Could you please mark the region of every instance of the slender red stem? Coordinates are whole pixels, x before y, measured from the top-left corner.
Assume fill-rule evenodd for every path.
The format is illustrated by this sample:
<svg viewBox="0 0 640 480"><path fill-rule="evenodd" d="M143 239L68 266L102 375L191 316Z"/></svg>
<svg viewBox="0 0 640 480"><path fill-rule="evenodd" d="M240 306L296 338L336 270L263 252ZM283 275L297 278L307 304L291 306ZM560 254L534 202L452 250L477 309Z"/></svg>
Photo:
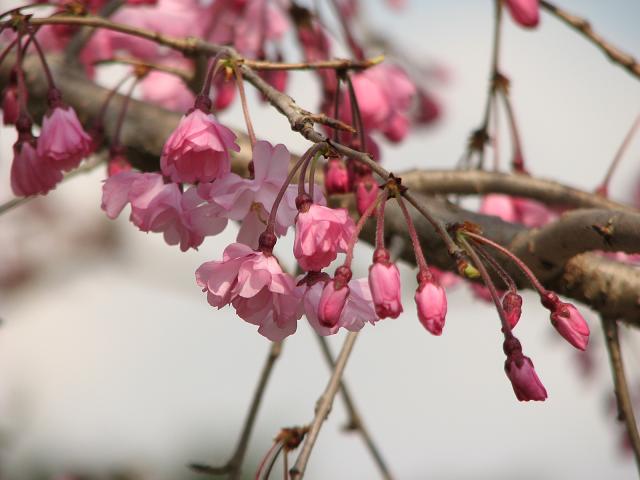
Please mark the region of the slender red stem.
<svg viewBox="0 0 640 480"><path fill-rule="evenodd" d="M604 179L596 191L604 196L608 196L608 190L611 179L624 154L636 133L640 127L640 113L635 119L631 127L627 133L622 143L618 149L612 162L608 169Z"/></svg>
<svg viewBox="0 0 640 480"><path fill-rule="evenodd" d="M364 124L362 118L356 93L352 83L351 77L348 75L346 76L347 82L350 99L352 118L357 128L360 142L360 151L367 152L366 137L365 133Z"/></svg>
<svg viewBox="0 0 640 480"><path fill-rule="evenodd" d="M2 64L2 63L8 54L15 45L16 45L17 41L17 36L15 39L10 42L4 50L0 54L0 64Z"/></svg>
<svg viewBox="0 0 640 480"><path fill-rule="evenodd" d="M414 222L400 194L396 198L405 219L410 237L413 245L417 265L420 273L430 275L430 271L420 243Z"/></svg>
<svg viewBox="0 0 640 480"><path fill-rule="evenodd" d="M48 84L50 89L55 89L55 83L51 72L45 57L44 53L36 36L31 27L28 27L27 30L29 34L31 40L36 48L39 57L44 71L47 79Z"/></svg>
<svg viewBox="0 0 640 480"><path fill-rule="evenodd" d="M281 449L285 446L282 442L275 442L270 448L262 459L260 464L256 472L255 479L260 480L262 473L267 461L278 447ZM275 457L277 456L277 452L274 456Z"/></svg>
<svg viewBox="0 0 640 480"><path fill-rule="evenodd" d="M541 296L548 292L546 288L539 282L537 278L524 262L506 248L487 238L471 232L465 231L463 235L467 236L480 243L485 244L501 252L516 264L516 265L527 277L532 284L534 288L538 291Z"/></svg>
<svg viewBox="0 0 640 480"><path fill-rule="evenodd" d="M207 70L207 74L201 90L200 95L207 97L209 97L210 92L213 80L220 67L219 62L221 59L228 56L227 52L222 51L215 55L215 56L210 62Z"/></svg>
<svg viewBox="0 0 640 480"><path fill-rule="evenodd" d="M384 214L385 210L386 202L388 198L388 193L386 189L382 193L382 197L380 201L380 205L377 212L376 236L375 247L377 249L385 249L384 234Z"/></svg>
<svg viewBox="0 0 640 480"><path fill-rule="evenodd" d="M511 328L507 319L506 313L503 307L497 290L488 272L481 259L474 249L464 237L460 237L460 241L464 248L471 258L480 274L489 292L498 312L502 325L502 329L505 339L508 339L512 337Z"/></svg>
<svg viewBox="0 0 640 480"><path fill-rule="evenodd" d="M296 173L300 167L302 165L309 160L310 156L315 154L318 151L325 148L327 144L321 143L317 143L308 149L299 159L291 169L281 188L276 197L272 206L267 224L266 230L273 231L278 207L287 189Z"/></svg>
<svg viewBox="0 0 640 480"><path fill-rule="evenodd" d="M113 145L119 145L120 134L133 91L135 87L140 79L136 78L129 88L124 99L117 123L116 128L113 139Z"/></svg>
<svg viewBox="0 0 640 480"><path fill-rule="evenodd" d="M344 266L350 267L353 259L353 254L355 245L363 228L366 221L373 213L380 202L383 194L379 194L374 202L371 203L368 208L364 211L362 215L358 221L353 235L349 242L345 259Z"/></svg>
<svg viewBox="0 0 640 480"><path fill-rule="evenodd" d="M243 113L245 120L249 137L250 138L252 149L255 145L256 141L256 137L251 120L249 112L248 106L242 73L238 66L234 64L234 67L233 67L240 96Z"/></svg>

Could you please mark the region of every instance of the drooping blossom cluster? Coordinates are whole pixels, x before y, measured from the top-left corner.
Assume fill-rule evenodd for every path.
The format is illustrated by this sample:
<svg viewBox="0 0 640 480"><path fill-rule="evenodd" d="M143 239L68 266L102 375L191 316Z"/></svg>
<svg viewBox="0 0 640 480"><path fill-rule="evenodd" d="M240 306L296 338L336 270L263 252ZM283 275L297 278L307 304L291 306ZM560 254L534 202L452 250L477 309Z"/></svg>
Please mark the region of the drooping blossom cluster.
<svg viewBox="0 0 640 480"><path fill-rule="evenodd" d="M216 113L230 104L243 78L231 80L238 68L237 59L217 57L209 64L201 93L194 95L178 77L166 77L164 72L138 69L131 90L139 83L143 97L186 113L164 143L157 171L146 172L135 170L118 138L131 94L126 96L111 144L101 206L109 218L116 219L129 204L129 219L140 231L162 233L166 242L184 251L201 246L206 237L220 234L232 220L241 224L236 241L225 248L221 259L205 262L196 270L196 282L213 308L233 307L240 318L257 327L259 333L274 342L293 334L303 314L319 335L333 335L343 328L353 332L403 314L401 274L385 242L384 221L389 201L395 201L405 221L418 267L414 298L419 323L435 337L443 333L447 311L447 298L444 287L451 282L451 275L428 265L404 197L406 190L393 174L380 185L370 167L375 164L340 155L329 141L317 143L293 161L287 147L254 138L253 129L249 128L252 154L247 176L231 172L232 156L240 150L235 133L219 121ZM132 0L114 15L114 20L176 36L194 35L223 44L232 44L246 59L283 59L278 42L288 28L290 16L307 61L330 59L331 40L318 16L294 4L286 13L279 4L264 0L214 1L205 6L194 0L160 0L156 1ZM440 114L437 102L415 77L393 62L379 64L378 60L351 72L317 69L323 88L322 112L354 127L354 131L330 131L334 139L359 150L371 152L373 160L380 160L375 137L381 135L393 143L404 139L412 127L432 122ZM2 104L4 123L15 123L18 133L12 169L12 188L17 195L45 194L103 142L104 131L98 118L90 135L84 130L74 110L64 103L49 71L49 109L42 119L40 137L35 138L26 107L26 93L20 57L11 82L3 92ZM522 315L522 299L509 275L487 250L495 245L472 228L459 228L460 243L475 260L454 257L460 272L472 279L481 263L490 267L502 280L504 289L497 289L480 269L486 286L478 290L495 303L503 323L505 371L519 400L544 400L548 394L512 332ZM191 70L192 62L149 41L101 29L91 39L80 58L92 75L95 59L110 59L115 52L126 51L142 59ZM577 349L586 349L590 328L575 307L532 281L556 331ZM485 196L481 212L498 216L510 222L539 227L554 219L555 213L532 201L499 195ZM376 221L375 249L367 278L353 278L352 265L354 249L365 224ZM38 37L57 39L47 44L63 49L75 32L73 28L46 27L39 31L19 32L16 45L21 57L21 35L28 35L39 50ZM301 272L295 276L282 268L275 251L278 238L286 235L294 227L293 255ZM355 58L364 62L364 49L350 29L357 7L354 2L337 2L345 18L345 36ZM325 195L353 193L359 217L356 223L346 209L329 207ZM517 22L533 26L533 2L505 2ZM267 70L260 76L280 90L286 88L286 71ZM324 170L324 193L314 179L317 166ZM89 2L86 11L97 12L105 2Z"/></svg>

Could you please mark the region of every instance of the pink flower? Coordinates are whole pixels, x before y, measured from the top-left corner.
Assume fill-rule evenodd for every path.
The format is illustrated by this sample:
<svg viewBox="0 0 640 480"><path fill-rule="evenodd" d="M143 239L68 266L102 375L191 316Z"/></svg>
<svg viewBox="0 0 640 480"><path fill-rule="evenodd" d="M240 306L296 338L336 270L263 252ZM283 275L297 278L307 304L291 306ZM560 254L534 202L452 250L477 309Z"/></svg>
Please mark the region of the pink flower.
<svg viewBox="0 0 640 480"><path fill-rule="evenodd" d="M496 216L507 222L516 222L518 218L513 201L513 197L501 194L488 194L483 197L479 211L484 214Z"/></svg>
<svg viewBox="0 0 640 480"><path fill-rule="evenodd" d="M431 278L426 277L419 279L419 285L415 295L415 301L417 306L418 316L421 323L430 333L437 336L441 335L445 322L447 310L447 299L444 289Z"/></svg>
<svg viewBox="0 0 640 480"><path fill-rule="evenodd" d="M446 288L452 287L460 283L461 279L459 276L454 273L447 271L445 271L433 266L429 266L429 269L436 283Z"/></svg>
<svg viewBox="0 0 640 480"><path fill-rule="evenodd" d="M542 296L541 300L544 306L551 311L551 323L561 335L572 345L576 348L584 351L587 348L590 332L588 325L578 310L571 304L560 301L558 297L552 292L547 292L547 294Z"/></svg>
<svg viewBox="0 0 640 480"><path fill-rule="evenodd" d="M329 157L325 166L325 174L324 178L326 191L328 195L339 193L347 193L349 190L349 178L347 169L344 163L338 156L334 157Z"/></svg>
<svg viewBox="0 0 640 480"><path fill-rule="evenodd" d="M165 184L161 175L156 173L142 173L125 171L108 178L103 186L102 208L111 220L118 216L127 203L131 204L130 221L142 231L163 233L165 241L170 245L179 244L182 251L199 246L207 235L216 235L226 227L227 219L218 215L219 207L208 203L197 194L195 186L182 193L176 183Z"/></svg>
<svg viewBox="0 0 640 480"><path fill-rule="evenodd" d="M416 94L416 88L402 69L394 65L386 64L381 64L354 75L352 81L363 120L368 130L380 130L391 141L398 142L405 137L409 129L409 111L412 101ZM347 101L346 114L352 109Z"/></svg>
<svg viewBox="0 0 640 480"><path fill-rule="evenodd" d="M320 205L310 204L300 210L296 219L295 238L293 252L300 266L307 271L318 271L326 267L337 258L338 252L346 252L348 244L354 233L355 225L345 208L330 208Z"/></svg>
<svg viewBox="0 0 640 480"><path fill-rule="evenodd" d="M532 361L527 357L523 355L520 343L514 336L504 342L503 348L507 357L504 368L507 375L512 384L513 389L516 396L519 401L544 401L547 397L546 389L536 374Z"/></svg>
<svg viewBox="0 0 640 480"><path fill-rule="evenodd" d="M505 4L515 22L521 26L527 28L532 28L537 26L539 22L539 0L505 0Z"/></svg>
<svg viewBox="0 0 640 480"><path fill-rule="evenodd" d="M268 141L259 141L255 143L253 155L254 178L246 179L232 173L210 184L199 184L199 191L202 197L220 206L222 215L231 220L241 221L241 227L236 240L257 249L259 235L264 230L273 204L279 191L286 179L290 162L290 155L286 147L281 144L273 146ZM280 236L285 234L289 226L293 225L298 212L295 202L298 192L297 185L290 185L287 189L276 215L275 233ZM324 203L322 193L315 189L314 203Z"/></svg>
<svg viewBox="0 0 640 480"><path fill-rule="evenodd" d="M17 196L28 196L40 194L44 195L54 188L62 180L63 176L60 170L43 161L38 155L36 149L36 139L29 134L27 135L22 134L13 146L14 158L11 167L11 185L13 193Z"/></svg>
<svg viewBox="0 0 640 480"><path fill-rule="evenodd" d="M208 14L212 21L209 29L211 41L215 43L232 44L243 55L255 58L259 56L259 52L264 51L266 41L280 39L288 28L287 20L280 9L266 0L242 0L236 1L218 0L211 3Z"/></svg>
<svg viewBox="0 0 640 480"><path fill-rule="evenodd" d="M236 136L230 129L218 123L216 119L212 114L208 114L198 108L196 108L182 118L178 126L168 138L163 148L161 159L161 170L175 182L193 183L198 182L209 182L228 174L230 170L230 157L229 150L240 151L239 147L235 142Z"/></svg>
<svg viewBox="0 0 640 480"><path fill-rule="evenodd" d="M295 288L295 283L291 276L283 272L276 258L239 243L234 243L225 248L222 261L212 261L202 264L196 271L196 281L206 294L209 304L218 308L229 304L233 305L238 315L249 323L259 326L258 332L273 341L278 341L294 333L297 327L297 321L302 315L301 291Z"/></svg>
<svg viewBox="0 0 640 480"><path fill-rule="evenodd" d="M538 227L543 226L558 218L558 214L543 204L537 201L518 197L513 197L513 204L517 217L518 222L528 227Z"/></svg>
<svg viewBox="0 0 640 480"><path fill-rule="evenodd" d="M521 316L521 309L523 301L521 296L516 293L512 291L508 291L504 296L502 300L502 305L505 311L510 328L513 329L518 322Z"/></svg>
<svg viewBox="0 0 640 480"><path fill-rule="evenodd" d="M440 105L434 96L422 88L418 90L418 106L413 119L418 125L425 126L429 125L436 121L442 114Z"/></svg>
<svg viewBox="0 0 640 480"><path fill-rule="evenodd" d="M305 314L310 324L320 336L334 335L340 328L344 328L350 331L359 331L368 322L374 325L378 320L373 304L371 293L367 279L361 279L352 279L344 289L348 288L349 292L337 322L331 327L325 326L320 322L318 317L320 300L322 296L325 286L324 282L319 281L307 288L304 294L304 306Z"/></svg>
<svg viewBox="0 0 640 480"><path fill-rule="evenodd" d="M181 79L175 75L156 70L151 70L140 83L142 97L146 100L169 110L178 112L182 112L190 108L193 104L195 98L193 94ZM182 66L187 62L181 62L181 65L170 65L173 66Z"/></svg>
<svg viewBox="0 0 640 480"><path fill-rule="evenodd" d="M132 170L132 167L125 155L123 151L119 151L119 149L115 149L110 155L107 166L107 170L108 178L122 172L128 172Z"/></svg>
<svg viewBox="0 0 640 480"><path fill-rule="evenodd" d="M397 318L403 310L401 300L400 274L396 265L390 262L388 250L379 249L374 252L374 263L370 266L368 279L377 315L380 319L387 318Z"/></svg>
<svg viewBox="0 0 640 480"><path fill-rule="evenodd" d="M39 156L47 161L56 168L67 171L76 168L81 161L91 153L92 139L84 130L78 119L74 110L70 107L58 104L44 116L37 150Z"/></svg>

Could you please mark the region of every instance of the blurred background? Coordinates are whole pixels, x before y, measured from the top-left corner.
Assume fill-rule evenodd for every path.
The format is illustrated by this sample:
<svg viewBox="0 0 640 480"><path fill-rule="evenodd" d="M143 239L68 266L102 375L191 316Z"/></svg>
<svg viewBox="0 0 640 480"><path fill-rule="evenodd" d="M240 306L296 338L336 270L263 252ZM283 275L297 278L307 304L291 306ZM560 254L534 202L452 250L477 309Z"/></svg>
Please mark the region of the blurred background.
<svg viewBox="0 0 640 480"><path fill-rule="evenodd" d="M202 262L218 258L237 231L233 224L219 237L208 238L199 250L184 253L165 244L160 235L140 233L123 215L113 223L100 211L102 169L66 181L50 194L0 216L0 469L2 479L61 478L71 472L103 478L116 474L160 480L191 478L188 462L223 464L234 448L269 342L229 310L213 310L195 283L194 271ZM580 355L557 337L536 297L527 294L518 335L550 395L545 403L518 403L504 372L497 312L461 286L450 289L448 322L442 337L433 337L418 323L413 301L414 271L403 265L405 313L396 320L386 320L363 330L346 370L346 379L364 418L397 479L616 479L633 478L635 466L624 444L624 427L616 422L611 383L598 317L583 308L593 332L588 354ZM587 189L597 186L640 107L640 83L576 33L543 12L539 29L526 31L504 18L502 71L512 79L512 96L531 173ZM428 58L440 69L432 87L444 110L439 123L398 145L383 144L384 159L397 171L418 167L451 168L457 163L469 134L480 122L486 97L494 9L491 0L412 1L400 13L392 13L382 1L362 2L368 22L414 58ZM280 428L310 422L315 403L330 376L310 327L302 319L297 333L286 341L260 411L245 470L249 479ZM309 464L307 479L378 479L375 466L357 435L340 431L347 417L339 398L321 433ZM640 58L640 2L629 0L558 0L559 5L591 20L597 32L624 50ZM306 143L289 129L286 120L249 94L257 135L301 153ZM610 189L613 199L630 202L639 182L640 137L632 143ZM3 127L0 133L0 202L11 198L8 175L15 132ZM622 327L631 387L640 395L638 333ZM319 100L306 73L291 76L290 93L305 107L314 110ZM232 127L245 128L238 102L219 118ZM355 276L365 276L373 249L360 245ZM99 81L110 86L118 77L110 69L102 73ZM285 253L292 245L292 234L278 246ZM344 335L329 338L336 353ZM17 3L1 0L2 10Z"/></svg>

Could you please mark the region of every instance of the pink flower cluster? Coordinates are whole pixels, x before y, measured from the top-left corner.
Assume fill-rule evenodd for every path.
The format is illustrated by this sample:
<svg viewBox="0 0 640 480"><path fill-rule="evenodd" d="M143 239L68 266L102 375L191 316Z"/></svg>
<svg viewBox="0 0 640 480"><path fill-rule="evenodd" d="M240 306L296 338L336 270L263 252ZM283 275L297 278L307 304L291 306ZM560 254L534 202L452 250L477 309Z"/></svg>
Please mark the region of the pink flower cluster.
<svg viewBox="0 0 640 480"><path fill-rule="evenodd" d="M15 120L18 138L14 146L14 157L11 168L11 185L14 194L18 196L29 196L47 193L61 181L64 171L69 171L77 167L92 151L92 139L84 130L74 110L61 102L58 91L52 90L50 94L50 108L43 118L40 137L33 137L31 121L25 112L20 112L19 107L12 104L18 101L5 94L3 102L4 119L5 123ZM16 119L15 111L19 112Z"/></svg>

